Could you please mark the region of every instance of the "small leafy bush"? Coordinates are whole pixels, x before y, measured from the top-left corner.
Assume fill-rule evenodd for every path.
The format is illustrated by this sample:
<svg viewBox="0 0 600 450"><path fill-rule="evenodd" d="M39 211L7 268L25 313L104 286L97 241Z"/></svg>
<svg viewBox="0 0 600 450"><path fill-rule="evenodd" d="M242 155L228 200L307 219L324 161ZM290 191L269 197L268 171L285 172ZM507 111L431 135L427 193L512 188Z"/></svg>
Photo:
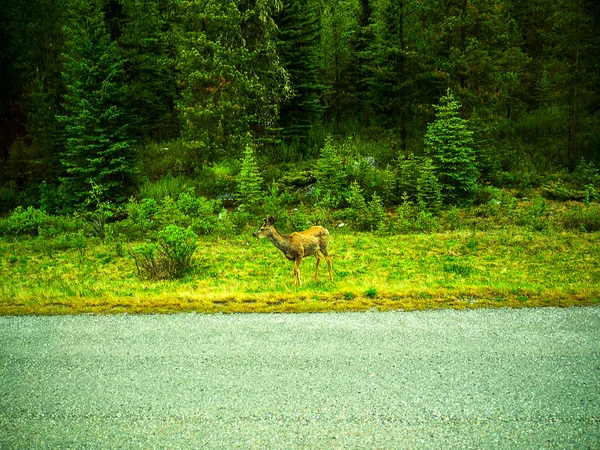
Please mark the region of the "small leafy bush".
<svg viewBox="0 0 600 450"><path fill-rule="evenodd" d="M592 204L588 205L580 205L571 208L564 213L562 218L563 226L568 229L573 229L588 232L600 231L600 205L596 204Z"/></svg>
<svg viewBox="0 0 600 450"><path fill-rule="evenodd" d="M189 228L185 229L175 225L171 225L159 232L159 238L157 244L146 243L133 247L130 253L135 262L138 273L141 277L157 280L164 279L172 279L181 278L191 267L193 254L197 246L196 241L198 236Z"/></svg>
<svg viewBox="0 0 600 450"><path fill-rule="evenodd" d="M189 193L181 193L177 201L176 205L180 211L191 219L191 228L198 234L210 234L215 230L218 220L216 213L219 208L218 201L199 196L195 196Z"/></svg>
<svg viewBox="0 0 600 450"><path fill-rule="evenodd" d="M40 228L44 227L50 221L50 216L43 211L33 207L29 207L25 210L22 206L18 206L9 216L3 219L0 219L0 235L6 236L27 235L38 236Z"/></svg>
<svg viewBox="0 0 600 450"><path fill-rule="evenodd" d="M548 217L549 203L542 197L536 194L532 199L530 204L518 212L515 222L516 225L527 226L537 231L545 230L548 226Z"/></svg>

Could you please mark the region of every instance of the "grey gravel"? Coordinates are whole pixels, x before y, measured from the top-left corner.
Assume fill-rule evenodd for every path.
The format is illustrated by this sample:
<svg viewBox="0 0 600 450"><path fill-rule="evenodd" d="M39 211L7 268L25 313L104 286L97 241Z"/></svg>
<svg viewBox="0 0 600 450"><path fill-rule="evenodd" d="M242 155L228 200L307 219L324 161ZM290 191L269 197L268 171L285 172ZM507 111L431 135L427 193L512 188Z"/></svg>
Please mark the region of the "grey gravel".
<svg viewBox="0 0 600 450"><path fill-rule="evenodd" d="M542 309L274 315L224 315L0 317L0 448L246 448L400 449L509 448L600 448L600 307L565 309Z"/></svg>

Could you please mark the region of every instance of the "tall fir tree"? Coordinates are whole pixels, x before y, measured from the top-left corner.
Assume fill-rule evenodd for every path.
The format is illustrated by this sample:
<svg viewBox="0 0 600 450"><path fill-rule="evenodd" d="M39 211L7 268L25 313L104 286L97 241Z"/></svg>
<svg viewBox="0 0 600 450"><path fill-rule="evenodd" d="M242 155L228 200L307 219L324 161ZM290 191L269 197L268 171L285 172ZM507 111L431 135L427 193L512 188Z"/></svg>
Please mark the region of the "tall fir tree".
<svg viewBox="0 0 600 450"><path fill-rule="evenodd" d="M137 0L119 0L120 10L122 16L117 24L118 42L119 52L126 61L124 66L128 88L127 107L132 132L138 140L146 139L169 140L178 136L180 127L174 105L177 94L175 63L169 36L171 25L167 20L174 8L173 2Z"/></svg>
<svg viewBox="0 0 600 450"><path fill-rule="evenodd" d="M433 161L438 179L441 184L444 200L449 203L468 203L473 197L477 188L478 171L476 167L473 149L473 133L468 128L466 120L459 116L460 104L449 88L446 95L441 98L438 105L434 105L436 112L436 120L429 125L425 137L425 152Z"/></svg>
<svg viewBox="0 0 600 450"><path fill-rule="evenodd" d="M283 66L288 73L293 94L292 98L281 106L279 125L283 130L283 136L287 141L300 143L306 154L310 130L321 122L323 111L321 100L325 88L320 79L320 62L319 55L320 33L320 17L314 1L304 2L300 0L284 0L282 9L277 19L278 30L278 52L281 58Z"/></svg>
<svg viewBox="0 0 600 450"><path fill-rule="evenodd" d="M251 145L246 145L243 157L241 161L241 168L240 173L237 178L238 184L238 192L240 204L245 206L251 212L256 214L264 196L262 190L263 179L260 173L253 149Z"/></svg>
<svg viewBox="0 0 600 450"><path fill-rule="evenodd" d="M84 206L93 181L99 188L98 198L102 201L120 202L125 200L131 187L135 161L132 150L132 141L128 135L128 125L124 120L123 100L127 95L123 69L124 62L119 56L115 43L111 42L104 19L104 15L99 1L73 0L69 3L69 19L65 27L66 49L63 55L64 63L63 78L66 91L63 102L64 114L60 118L65 127L66 143L61 158L64 173L61 180L67 202L72 206Z"/></svg>
<svg viewBox="0 0 600 450"><path fill-rule="evenodd" d="M239 155L243 151L247 131L254 132L256 138L273 126L277 116L279 105L287 90L287 77L276 54L274 42L276 28L272 18L279 6L276 0L257 1L237 0L182 0L177 3L177 25L173 31L177 52L178 83L181 89L177 107L183 122L182 136L197 156L197 166L225 156Z"/></svg>

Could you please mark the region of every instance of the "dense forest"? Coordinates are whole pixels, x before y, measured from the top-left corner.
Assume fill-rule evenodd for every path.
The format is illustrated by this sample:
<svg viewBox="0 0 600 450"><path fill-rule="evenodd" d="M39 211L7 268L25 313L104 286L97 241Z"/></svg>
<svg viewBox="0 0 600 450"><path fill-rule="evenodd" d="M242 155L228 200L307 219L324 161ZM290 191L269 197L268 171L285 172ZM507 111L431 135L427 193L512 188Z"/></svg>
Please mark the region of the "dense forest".
<svg viewBox="0 0 600 450"><path fill-rule="evenodd" d="M387 207L410 201L433 213L449 205L469 204L487 186L522 189L543 187L549 196L579 199L597 194L600 153L600 3L592 0L137 0L34 0L27 2L3 2L0 14L0 119L0 213L6 214L19 206L37 208L51 214L84 210L111 209L148 197L158 197L157 189L174 196L186 191L221 202L230 209L242 204L260 211L300 205L310 193L326 208L353 206L356 212L380 205Z"/></svg>

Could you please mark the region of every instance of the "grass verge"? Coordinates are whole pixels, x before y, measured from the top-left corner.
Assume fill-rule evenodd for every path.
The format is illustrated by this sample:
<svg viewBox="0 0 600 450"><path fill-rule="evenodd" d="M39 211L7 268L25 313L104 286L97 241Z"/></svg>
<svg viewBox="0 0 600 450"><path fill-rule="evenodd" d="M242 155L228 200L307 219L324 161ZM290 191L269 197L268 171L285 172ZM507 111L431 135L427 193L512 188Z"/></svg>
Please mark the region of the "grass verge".
<svg viewBox="0 0 600 450"><path fill-rule="evenodd" d="M323 268L318 281L313 281L315 258L306 258L301 267L304 284L298 288L292 285L292 266L271 243L245 236L230 239L204 238L199 240L193 270L181 280L157 282L139 279L133 261L120 246L89 242L85 248L69 249L56 248L52 241L42 238L29 238L17 241L0 240L0 315L106 313L174 313L178 312L229 313L406 310L445 308L564 306L594 305L600 303L600 234L575 232L539 232L514 228L491 231L459 231L447 233L384 236L365 233L332 232L331 250L333 256L334 282L329 282Z"/></svg>

